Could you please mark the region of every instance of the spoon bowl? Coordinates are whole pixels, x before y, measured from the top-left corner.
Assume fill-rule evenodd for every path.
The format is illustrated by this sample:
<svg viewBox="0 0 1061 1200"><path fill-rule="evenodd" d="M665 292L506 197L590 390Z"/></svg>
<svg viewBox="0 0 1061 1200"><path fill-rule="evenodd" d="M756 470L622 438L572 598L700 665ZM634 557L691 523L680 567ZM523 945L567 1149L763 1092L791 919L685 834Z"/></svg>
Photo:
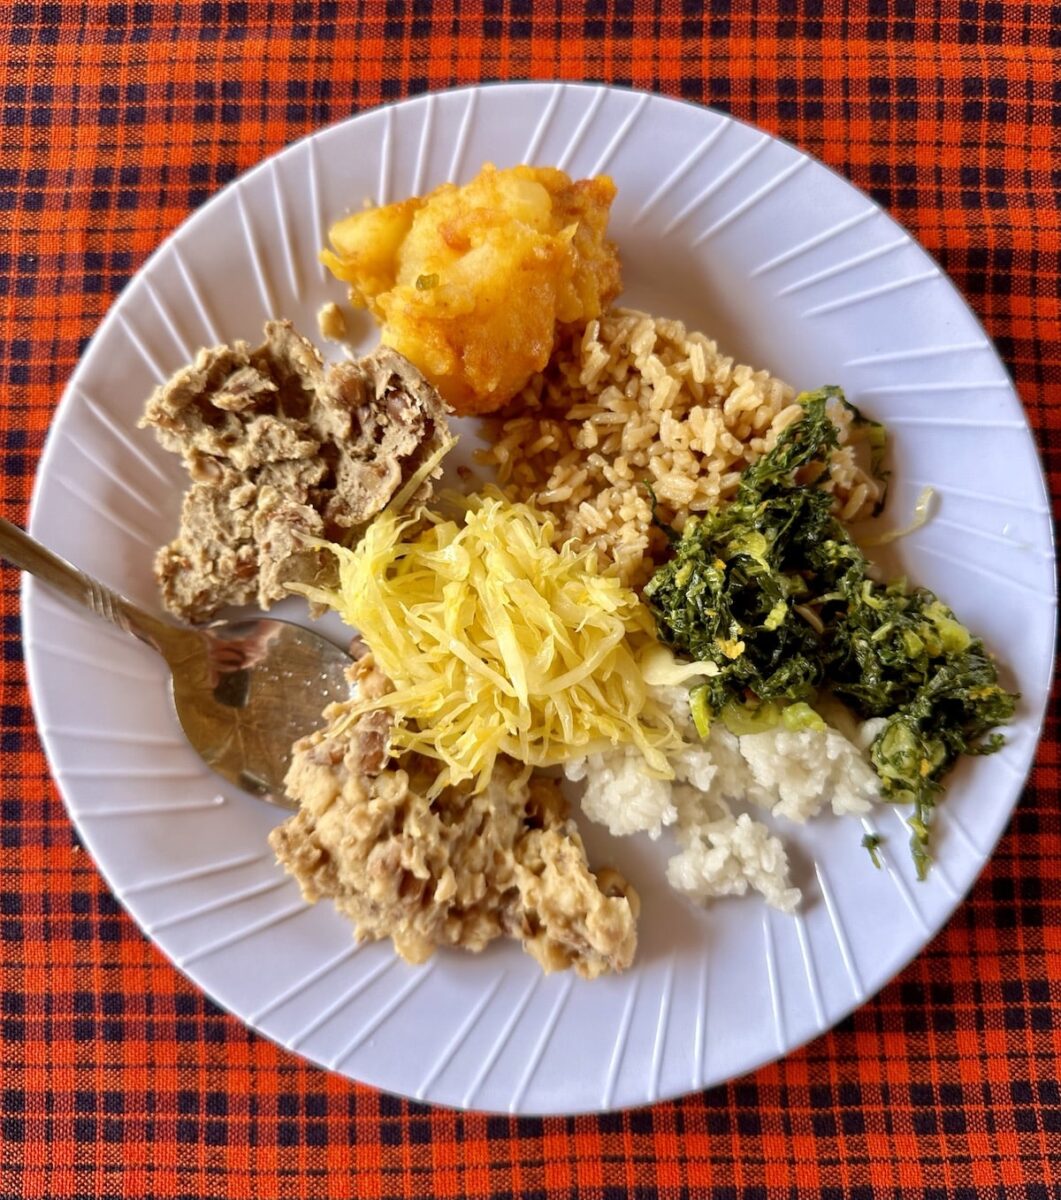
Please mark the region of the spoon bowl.
<svg viewBox="0 0 1061 1200"><path fill-rule="evenodd" d="M319 634L290 622L267 618L221 621L196 632L196 641L186 640L187 657L175 662L170 656L172 691L177 717L190 743L213 770L246 791L265 800L292 807L282 788L294 742L322 724L321 714L326 704L350 699L351 685L346 673L352 662L349 655Z"/></svg>
<svg viewBox="0 0 1061 1200"><path fill-rule="evenodd" d="M182 626L147 612L51 552L16 525L0 518L0 556L45 582L57 592L152 647L166 660L171 672L172 694L177 716L191 746L211 769L252 796L291 808L283 787L294 741L322 725L321 713L328 704L351 698L351 684L347 672L354 659L320 634L290 622L269 618L222 620L203 627Z"/></svg>

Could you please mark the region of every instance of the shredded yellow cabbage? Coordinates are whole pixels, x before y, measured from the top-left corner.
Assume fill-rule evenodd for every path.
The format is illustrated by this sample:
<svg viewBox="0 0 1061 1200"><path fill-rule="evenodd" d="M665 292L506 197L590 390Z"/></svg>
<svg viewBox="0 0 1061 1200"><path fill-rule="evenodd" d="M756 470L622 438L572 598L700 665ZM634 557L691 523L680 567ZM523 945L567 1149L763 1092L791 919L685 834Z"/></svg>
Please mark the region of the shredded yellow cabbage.
<svg viewBox="0 0 1061 1200"><path fill-rule="evenodd" d="M868 548L883 546L901 538L905 537L922 527L930 518L932 502L935 496L935 490L929 486L925 486L920 492L916 502L911 520L905 527L895 529L867 538L860 539L861 545Z"/></svg>
<svg viewBox="0 0 1061 1200"><path fill-rule="evenodd" d="M668 755L682 746L681 736L663 708L650 696L641 661L657 647L652 617L633 591L598 571L592 553L554 544L555 526L549 517L488 488L484 494L452 499L461 509L457 521L424 509L405 519L388 509L376 519L353 550L330 544L340 566L337 589L303 588L306 595L333 608L359 632L396 689L384 697L353 707L350 719L373 708L390 707L397 717L391 744L441 760L445 765L435 789L473 778L477 788L486 787L499 754L533 766L549 766L622 743L638 746L652 775L671 778Z"/></svg>

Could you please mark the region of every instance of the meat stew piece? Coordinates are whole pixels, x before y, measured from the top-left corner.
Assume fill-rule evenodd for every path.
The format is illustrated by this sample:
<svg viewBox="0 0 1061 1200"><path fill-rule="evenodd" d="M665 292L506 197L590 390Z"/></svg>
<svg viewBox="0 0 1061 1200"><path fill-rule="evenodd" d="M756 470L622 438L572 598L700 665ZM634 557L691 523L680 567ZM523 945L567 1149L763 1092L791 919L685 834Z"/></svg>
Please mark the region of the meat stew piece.
<svg viewBox="0 0 1061 1200"><path fill-rule="evenodd" d="M287 594L287 583L330 583L335 568L330 556L307 544L307 538L351 543L433 453L448 441L446 409L437 392L409 362L385 346L361 359L325 367L317 350L286 321L271 321L265 325L265 341L255 349L243 341L199 351L194 361L153 393L139 425L153 428L162 447L180 455L191 479L182 503L179 536L156 554L155 571L166 607L178 617L196 623L211 619L222 606L254 604L265 610ZM426 499L432 487L427 479L414 499Z"/></svg>

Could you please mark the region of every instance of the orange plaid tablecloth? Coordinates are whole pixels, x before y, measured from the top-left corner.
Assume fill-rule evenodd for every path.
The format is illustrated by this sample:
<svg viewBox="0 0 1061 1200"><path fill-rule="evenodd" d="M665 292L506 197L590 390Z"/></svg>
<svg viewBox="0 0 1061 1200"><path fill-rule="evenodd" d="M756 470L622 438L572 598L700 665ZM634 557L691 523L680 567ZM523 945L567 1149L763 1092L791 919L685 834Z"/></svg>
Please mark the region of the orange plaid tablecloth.
<svg viewBox="0 0 1061 1200"><path fill-rule="evenodd" d="M0 593L0 1194L5 1197L590 1197L835 1198L1061 1198L1061 832L1058 723L1051 719L1021 806L991 865L951 924L893 984L830 1034L748 1078L674 1104L602 1118L519 1120L435 1111L346 1083L281 1051L218 1010L169 966L118 907L77 841L50 779L28 704L20 648L17 575L5 568ZM1013 372L1045 456L1055 502L1061 494L1061 9L1046 3L874 0L866 6L762 0L751 17L730 1L598 0L584 6L533 5L527 0L368 0L362 3L120 0L110 3L0 3L0 433L4 515L23 521L37 460L55 404L85 342L121 287L163 237L229 178L318 125L409 93L481 80L560 77L618 82L700 100L756 123L819 156L876 197L938 257L985 322Z"/></svg>

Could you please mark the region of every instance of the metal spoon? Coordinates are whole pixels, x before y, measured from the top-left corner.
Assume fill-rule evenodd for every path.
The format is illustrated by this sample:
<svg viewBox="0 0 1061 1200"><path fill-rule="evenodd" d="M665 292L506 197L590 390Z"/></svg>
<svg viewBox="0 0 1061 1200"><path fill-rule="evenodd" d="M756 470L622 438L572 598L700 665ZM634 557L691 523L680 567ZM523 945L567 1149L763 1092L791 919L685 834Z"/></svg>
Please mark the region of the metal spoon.
<svg viewBox="0 0 1061 1200"><path fill-rule="evenodd" d="M354 660L321 635L289 622L266 618L220 621L201 628L182 626L148 613L57 556L18 527L0 517L0 556L156 650L169 664L175 712L191 745L210 768L255 797L293 808L282 787L294 741L322 725L321 713L327 704L350 698L350 685L345 672Z"/></svg>

